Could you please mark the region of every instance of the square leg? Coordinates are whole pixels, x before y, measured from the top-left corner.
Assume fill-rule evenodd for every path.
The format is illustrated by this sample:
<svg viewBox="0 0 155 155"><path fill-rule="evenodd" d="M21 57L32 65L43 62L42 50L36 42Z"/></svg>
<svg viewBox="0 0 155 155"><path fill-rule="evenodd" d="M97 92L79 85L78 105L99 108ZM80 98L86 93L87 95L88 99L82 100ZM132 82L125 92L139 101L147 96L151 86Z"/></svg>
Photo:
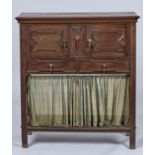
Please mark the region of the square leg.
<svg viewBox="0 0 155 155"><path fill-rule="evenodd" d="M22 148L27 148L28 146L28 140L27 131L24 129L22 129Z"/></svg>
<svg viewBox="0 0 155 155"><path fill-rule="evenodd" d="M130 133L130 138L129 136L130 140L130 149L135 149L136 147L136 143L135 130L131 130Z"/></svg>

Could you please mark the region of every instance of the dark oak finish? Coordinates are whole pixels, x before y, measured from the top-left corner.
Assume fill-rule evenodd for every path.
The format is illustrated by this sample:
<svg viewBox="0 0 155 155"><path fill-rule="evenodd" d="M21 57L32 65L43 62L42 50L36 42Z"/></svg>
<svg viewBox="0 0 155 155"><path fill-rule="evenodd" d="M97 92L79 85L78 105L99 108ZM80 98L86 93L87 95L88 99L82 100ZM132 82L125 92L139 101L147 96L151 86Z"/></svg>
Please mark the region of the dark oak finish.
<svg viewBox="0 0 155 155"><path fill-rule="evenodd" d="M139 17L134 12L125 12L123 13L23 13L16 18L20 24L20 44L21 88L21 106L22 128L22 146L26 148L28 144L27 134L36 131L69 131L114 132L125 132L129 133L130 139L130 148L135 149L135 111L135 102L136 94L135 96L136 66L136 22ZM118 127L111 126L97 127L33 127L28 125L27 117L29 113L27 106L27 101L26 97L27 91L26 83L27 77L31 74L43 74L85 74L89 73L93 74L100 73L98 74L115 73L117 74L124 73L128 75L130 84L129 89L130 104L129 106L130 116L129 127L122 126Z"/></svg>

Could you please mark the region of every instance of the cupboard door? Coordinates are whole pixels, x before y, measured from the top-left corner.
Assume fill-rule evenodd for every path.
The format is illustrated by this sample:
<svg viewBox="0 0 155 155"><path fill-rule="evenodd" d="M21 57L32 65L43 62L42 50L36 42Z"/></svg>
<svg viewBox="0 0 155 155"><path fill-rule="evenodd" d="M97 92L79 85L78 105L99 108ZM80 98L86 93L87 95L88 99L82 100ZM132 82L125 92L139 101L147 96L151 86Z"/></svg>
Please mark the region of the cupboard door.
<svg viewBox="0 0 155 155"><path fill-rule="evenodd" d="M27 28L27 32L29 32L25 35L29 35L27 37L27 54L28 57L37 58L61 58L67 57L68 53L68 50L67 45L68 47L67 38L67 28L65 25L61 24L35 24L33 25L28 25Z"/></svg>
<svg viewBox="0 0 155 155"><path fill-rule="evenodd" d="M94 58L106 58L111 59L119 58L123 58L127 57L128 53L127 44L127 32L126 25L124 24L111 24L106 23L108 24L92 25L87 25L87 51L89 55L90 56Z"/></svg>

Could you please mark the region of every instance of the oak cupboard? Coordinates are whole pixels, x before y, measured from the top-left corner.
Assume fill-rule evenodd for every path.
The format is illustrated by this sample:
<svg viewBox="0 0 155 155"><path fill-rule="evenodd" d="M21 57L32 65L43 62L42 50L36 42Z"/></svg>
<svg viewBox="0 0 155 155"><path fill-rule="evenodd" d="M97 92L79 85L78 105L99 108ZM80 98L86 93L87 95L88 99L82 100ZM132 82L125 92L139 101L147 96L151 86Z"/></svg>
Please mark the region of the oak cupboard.
<svg viewBox="0 0 155 155"><path fill-rule="evenodd" d="M28 133L38 131L65 131L118 132L122 132L129 133L130 146L131 150L135 148L135 117L136 109L135 96L136 98L135 89L136 81L135 77L136 73L136 22L139 17L133 12L120 12L115 13L23 13L16 18L20 25L20 43L21 89L21 107L22 129L22 147L28 147ZM129 83L129 88L125 85L129 91L129 95L122 106L126 106L126 112L122 107L122 113L120 114L116 112L116 116L120 123L119 125L111 122L106 124L106 119L115 119L115 112L113 112L110 117L108 112L103 117L102 112L106 113L100 100L103 96L101 92L104 86L105 91L111 83L107 84L109 79L117 80L117 77L124 77ZM70 104L73 108L69 109L69 97L64 101L67 106L64 105L64 103L60 104L56 99L51 101L47 108L52 105L57 107L51 109L59 111L58 116L52 114L45 117L50 119L46 122L41 122L42 116L39 115L39 106L46 108L44 101L50 99L51 96L56 98L62 95L57 89L61 82L65 76L71 85L79 80L81 80L90 90L91 95L87 94L89 91L84 92L79 84L75 85L75 91L80 90L79 92L76 92ZM51 84L54 77L61 80L52 88L53 85L46 87L51 91L60 94L46 97L49 92L45 93L45 99L40 103L40 101L35 101L32 102L33 97L37 100L40 96L37 94L44 89L44 85L40 84L41 89L39 90L31 86L33 85L32 81L40 80L42 76L47 80L51 79ZM88 116L83 110L76 109L76 107L79 108L84 109L85 104L89 104L91 101L91 115ZM110 98L108 93L103 97L113 99L113 104L120 94L118 94ZM105 85L100 87L92 82L97 79ZM69 89L67 86L65 94L72 96L74 89L69 93ZM112 111L119 111L117 103ZM110 107L109 103L105 101L105 108ZM97 92L91 92L93 86ZM86 120L86 116L90 117L89 119L90 123ZM65 127L61 121L65 119ZM66 109L66 111L60 112L60 109ZM80 96L79 94L81 90L84 93ZM93 93L97 96L94 101ZM126 120L127 124L123 124L125 118ZM77 103L74 110L74 102ZM106 92L112 93L112 88L111 90ZM120 93L115 90L113 91L115 93ZM32 106L37 106L34 110ZM93 113L96 108L97 113ZM83 99L80 103L79 98ZM92 83L91 87L88 83ZM30 95L31 99L27 99ZM77 93L80 97L77 98ZM128 118L125 114L128 113ZM29 91L34 93L32 95ZM121 101L118 100L119 105ZM57 116L59 119L55 120ZM34 114L37 109L36 115ZM29 88L29 82L31 84ZM129 104L126 103L128 100Z"/></svg>

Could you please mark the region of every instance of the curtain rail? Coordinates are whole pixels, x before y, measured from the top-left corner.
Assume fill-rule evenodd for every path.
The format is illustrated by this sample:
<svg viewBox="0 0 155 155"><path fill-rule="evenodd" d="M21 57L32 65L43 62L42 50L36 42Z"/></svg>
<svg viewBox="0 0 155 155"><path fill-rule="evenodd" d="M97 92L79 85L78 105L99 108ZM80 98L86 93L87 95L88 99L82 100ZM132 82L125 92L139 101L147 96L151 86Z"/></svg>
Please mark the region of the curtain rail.
<svg viewBox="0 0 155 155"><path fill-rule="evenodd" d="M122 77L127 76L129 76L129 74L119 73L121 74L30 74L30 76L35 76L39 77L44 76L48 76L61 77L59 76L63 77L61 76L68 77L76 77L74 76L79 77L94 76L108 76L109 78L109 76L113 77L117 77L124 76Z"/></svg>

